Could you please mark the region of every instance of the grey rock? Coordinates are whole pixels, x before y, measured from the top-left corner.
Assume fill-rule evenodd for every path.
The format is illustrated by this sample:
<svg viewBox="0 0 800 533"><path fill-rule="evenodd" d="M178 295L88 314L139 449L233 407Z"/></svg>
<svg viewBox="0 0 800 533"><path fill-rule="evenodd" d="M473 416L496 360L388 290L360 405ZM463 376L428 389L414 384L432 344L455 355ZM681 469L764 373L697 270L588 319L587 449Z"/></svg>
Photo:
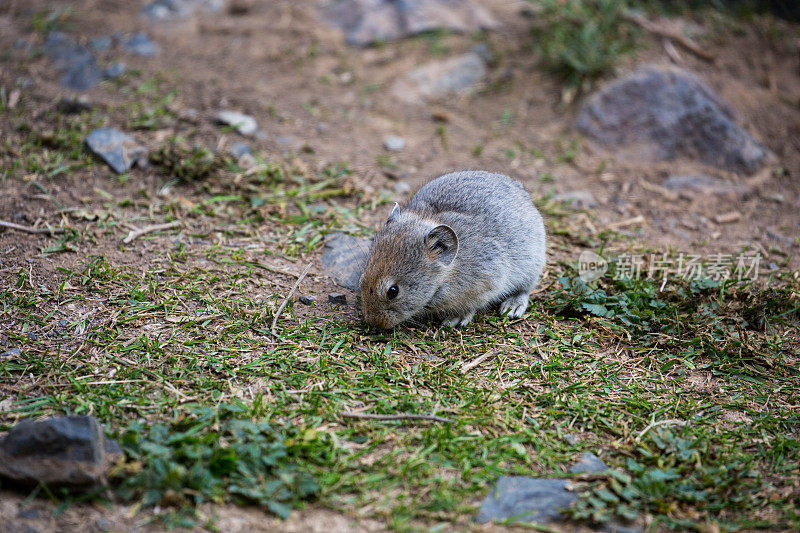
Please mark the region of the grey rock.
<svg viewBox="0 0 800 533"><path fill-rule="evenodd" d="M749 173L756 171L770 154L761 143L735 123L733 109L695 75L674 67L645 66L624 77L609 84L591 96L583 105L577 117L576 125L579 130L598 143L624 157L652 161L685 158L734 172Z"/></svg>
<svg viewBox="0 0 800 533"><path fill-rule="evenodd" d="M85 91L97 85L102 79L102 70L98 65L94 56L90 50L62 32L51 32L46 38L43 46L45 54L53 61L56 67L61 73L59 83L65 88L78 91Z"/></svg>
<svg viewBox="0 0 800 533"><path fill-rule="evenodd" d="M570 191L558 194L553 197L554 200L569 204L579 209L593 208L596 207L597 203L591 192L586 190L577 190L573 191Z"/></svg>
<svg viewBox="0 0 800 533"><path fill-rule="evenodd" d="M343 306L347 305L347 299L345 294L339 293L334 293L328 295L329 304Z"/></svg>
<svg viewBox="0 0 800 533"><path fill-rule="evenodd" d="M393 151L400 151L404 149L406 143L403 137L393 135L389 135L383 139L383 145L386 150Z"/></svg>
<svg viewBox="0 0 800 533"><path fill-rule="evenodd" d="M67 416L50 418L42 421L25 420L17 424L0 443L0 476L19 484L28 486L42 483L52 486L67 486L79 489L92 488L104 485L107 471L120 458L122 451L116 443L107 439L95 418L90 416Z"/></svg>
<svg viewBox="0 0 800 533"><path fill-rule="evenodd" d="M411 192L411 186L408 182L404 180L399 180L401 181L396 182L393 188L396 193L400 195L406 195Z"/></svg>
<svg viewBox="0 0 800 533"><path fill-rule="evenodd" d="M69 321L68 321L65 319L60 319L57 324L59 327L64 328L68 326L69 326Z"/></svg>
<svg viewBox="0 0 800 533"><path fill-rule="evenodd" d="M455 95L463 95L474 89L487 73L485 61L476 52L469 52L448 59L430 62L414 69L400 78L393 84L392 91L393 95L400 100L410 103L420 103L425 101L436 100Z"/></svg>
<svg viewBox="0 0 800 533"><path fill-rule="evenodd" d="M13 45L15 49L28 51L32 48L32 44L29 40L20 37L15 40Z"/></svg>
<svg viewBox="0 0 800 533"><path fill-rule="evenodd" d="M104 160L116 173L122 173L130 169L133 165L146 163L147 150L141 146L130 136L118 130L111 128L100 128L91 132L86 139L86 144L90 150Z"/></svg>
<svg viewBox="0 0 800 533"><path fill-rule="evenodd" d="M154 57L160 53L160 48L145 32L139 32L123 40L123 47L131 53L145 57Z"/></svg>
<svg viewBox="0 0 800 533"><path fill-rule="evenodd" d="M334 233L326 236L324 248L320 262L324 270L332 277L337 284L352 291L357 292L360 277L365 267L370 247L370 240L365 238L359 238L340 233Z"/></svg>
<svg viewBox="0 0 800 533"><path fill-rule="evenodd" d="M19 348L12 348L8 350L7 350L2 353L0 353L0 358L6 358L19 357L21 354Z"/></svg>
<svg viewBox="0 0 800 533"><path fill-rule="evenodd" d="M523 522L546 523L563 519L562 511L574 503L578 497L576 493L567 490L567 481L563 479L541 479L523 476L505 476L499 478L495 487L483 501L475 520L480 523L510 519Z"/></svg>
<svg viewBox="0 0 800 533"><path fill-rule="evenodd" d="M33 332L29 332L26 334L26 338L31 341L37 341L37 335Z"/></svg>
<svg viewBox="0 0 800 533"><path fill-rule="evenodd" d="M223 110L218 112L216 119L220 123L232 126L241 134L247 136L253 135L257 130L257 122L253 117L236 111L227 110Z"/></svg>
<svg viewBox="0 0 800 533"><path fill-rule="evenodd" d="M298 299L301 304L309 306L312 305L315 301L313 297L305 295L301 295Z"/></svg>
<svg viewBox="0 0 800 533"><path fill-rule="evenodd" d="M246 155L252 155L252 151L249 145L245 143L239 142L234 142L229 146L228 151L229 154L236 158L239 158Z"/></svg>
<svg viewBox="0 0 800 533"><path fill-rule="evenodd" d="M27 509L23 508L18 511L17 517L23 519L36 519L40 518L40 514L37 509L27 508Z"/></svg>
<svg viewBox="0 0 800 533"><path fill-rule="evenodd" d="M571 446L575 446L577 444L578 440L573 434L567 433L562 436L562 438L567 444Z"/></svg>
<svg viewBox="0 0 800 533"><path fill-rule="evenodd" d="M474 0L338 0L330 3L325 10L324 18L345 32L347 44L363 46L378 42L385 42L431 30L444 29L461 33L469 33L480 30L497 28L497 23L488 10Z"/></svg>
<svg viewBox="0 0 800 533"><path fill-rule="evenodd" d="M93 107L93 103L85 97L74 98L62 97L56 105L56 110L65 114L78 114L86 111L90 111Z"/></svg>
<svg viewBox="0 0 800 533"><path fill-rule="evenodd" d="M584 452L580 457L578 461L570 467L568 471L574 474L585 473L590 474L603 472L608 469L607 465L598 457L594 454L589 452Z"/></svg>
<svg viewBox="0 0 800 533"><path fill-rule="evenodd" d="M111 37L107 36L102 36L91 39L88 44L91 49L95 51L104 51L109 49L112 47L113 41Z"/></svg>
<svg viewBox="0 0 800 533"><path fill-rule="evenodd" d="M211 12L219 12L224 6L225 0L156 0L147 4L140 10L140 14L152 22L179 20L184 19L189 17L199 10Z"/></svg>
<svg viewBox="0 0 800 533"><path fill-rule="evenodd" d="M108 66L103 72L103 77L106 79L115 79L123 75L127 71L127 67L125 63L119 62L115 62Z"/></svg>
<svg viewBox="0 0 800 533"><path fill-rule="evenodd" d="M703 174L693 174L689 175L671 175L662 182L662 186L668 190L683 191L693 191L705 193L743 195L749 193L749 188L745 185L728 182L722 179L716 178Z"/></svg>

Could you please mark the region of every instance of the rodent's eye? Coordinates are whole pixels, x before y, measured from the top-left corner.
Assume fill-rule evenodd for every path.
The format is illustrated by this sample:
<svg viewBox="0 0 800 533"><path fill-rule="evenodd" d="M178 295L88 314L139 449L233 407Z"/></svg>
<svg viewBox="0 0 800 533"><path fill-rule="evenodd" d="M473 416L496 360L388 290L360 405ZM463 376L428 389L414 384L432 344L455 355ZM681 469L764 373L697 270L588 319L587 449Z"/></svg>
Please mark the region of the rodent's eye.
<svg viewBox="0 0 800 533"><path fill-rule="evenodd" d="M399 292L399 287L398 289L397 285L392 285L387 291L386 295L388 299L392 300L392 299L396 298Z"/></svg>

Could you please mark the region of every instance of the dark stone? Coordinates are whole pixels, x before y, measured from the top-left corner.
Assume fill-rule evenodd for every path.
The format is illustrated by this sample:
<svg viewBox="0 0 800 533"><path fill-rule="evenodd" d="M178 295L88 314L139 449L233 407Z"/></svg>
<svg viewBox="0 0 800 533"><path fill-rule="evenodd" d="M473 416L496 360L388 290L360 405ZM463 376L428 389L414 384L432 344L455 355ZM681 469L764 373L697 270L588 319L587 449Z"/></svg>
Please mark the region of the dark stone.
<svg viewBox="0 0 800 533"><path fill-rule="evenodd" d="M577 493L567 490L567 480L561 479L543 479L521 476L505 476L499 478L495 487L489 495L485 498L475 519L478 523L484 523L492 521L501 521L512 518L517 521L526 522L546 523L563 519L562 511L574 503L577 499Z"/></svg>
<svg viewBox="0 0 800 533"><path fill-rule="evenodd" d="M60 319L58 322L58 326L62 328L64 328L68 326L69 324L69 322L65 319Z"/></svg>
<svg viewBox="0 0 800 533"><path fill-rule="evenodd" d="M65 114L78 114L87 111L89 111L93 108L93 104L85 97L75 98L62 97L56 105L56 110Z"/></svg>
<svg viewBox="0 0 800 533"><path fill-rule="evenodd" d="M769 153L763 145L734 122L734 110L695 75L674 67L646 66L606 86L591 96L582 106L575 124L579 130L598 143L624 157L649 161L685 158L734 172L752 173L758 169Z"/></svg>
<svg viewBox="0 0 800 533"><path fill-rule="evenodd" d="M496 27L497 23L488 11L475 0L339 0L330 3L326 9L325 18L344 31L347 43L353 45L364 46L378 42L385 42L420 33L437 29L444 29L461 33L468 33Z"/></svg>
<svg viewBox="0 0 800 533"><path fill-rule="evenodd" d="M33 332L29 332L26 334L26 338L31 341L36 341L37 339L37 335Z"/></svg>
<svg viewBox="0 0 800 533"><path fill-rule="evenodd" d="M304 295L301 295L298 299L301 304L309 306L312 305L315 301L313 297Z"/></svg>
<svg viewBox="0 0 800 533"><path fill-rule="evenodd" d="M20 357L21 353L19 349L20 348L12 348L8 350L7 350L2 353L0 353L0 358Z"/></svg>
<svg viewBox="0 0 800 533"><path fill-rule="evenodd" d="M47 37L43 46L46 55L55 63L56 67L62 73L59 83L66 88L78 91L85 91L97 85L102 79L102 70L98 65L94 56L88 48L78 43L62 32L51 32Z"/></svg>
<svg viewBox="0 0 800 533"><path fill-rule="evenodd" d="M245 155L251 155L252 153L250 146L248 144L240 142L234 142L229 146L228 153L237 159Z"/></svg>
<svg viewBox="0 0 800 533"><path fill-rule="evenodd" d="M123 45L126 50L137 55L148 57L154 57L160 53L160 48L148 35L143 32L139 32L124 40Z"/></svg>
<svg viewBox="0 0 800 533"><path fill-rule="evenodd" d="M116 173L122 173L130 169L133 165L146 163L147 150L136 142L132 137L118 130L111 128L100 128L91 132L86 139L86 143L89 149L104 160Z"/></svg>
<svg viewBox="0 0 800 533"><path fill-rule="evenodd" d="M339 293L335 293L333 294L329 294L328 297L329 304L335 305L346 306L347 304L347 299L345 294Z"/></svg>
<svg viewBox="0 0 800 533"><path fill-rule="evenodd" d="M22 485L29 486L43 483L52 486L67 486L80 489L104 486L107 470L121 457L121 451L117 443L107 439L95 418L90 416L67 416L50 418L42 421L25 420L17 424L0 443L0 476Z"/></svg>
<svg viewBox="0 0 800 533"><path fill-rule="evenodd" d="M580 474L582 473L591 474L603 472L608 469L607 465L598 457L594 454L589 452L585 452L580 457L578 461L569 468L568 472L575 474Z"/></svg>
<svg viewBox="0 0 800 533"><path fill-rule="evenodd" d="M25 509L20 509L17 515L18 518L25 519L37 519L41 516L38 510L30 508Z"/></svg>
<svg viewBox="0 0 800 533"><path fill-rule="evenodd" d="M103 71L103 75L105 79L115 79L123 75L127 71L127 67L125 63L119 62L115 62L110 65Z"/></svg>
<svg viewBox="0 0 800 533"><path fill-rule="evenodd" d="M89 41L89 46L92 50L97 51L104 51L109 49L112 47L113 41L111 37L107 36L102 36L94 38Z"/></svg>
<svg viewBox="0 0 800 533"><path fill-rule="evenodd" d="M365 238L359 238L340 233L333 233L326 236L325 243L321 260L321 265L326 272L331 275L337 284L352 291L357 292L360 278L366 265L371 241Z"/></svg>

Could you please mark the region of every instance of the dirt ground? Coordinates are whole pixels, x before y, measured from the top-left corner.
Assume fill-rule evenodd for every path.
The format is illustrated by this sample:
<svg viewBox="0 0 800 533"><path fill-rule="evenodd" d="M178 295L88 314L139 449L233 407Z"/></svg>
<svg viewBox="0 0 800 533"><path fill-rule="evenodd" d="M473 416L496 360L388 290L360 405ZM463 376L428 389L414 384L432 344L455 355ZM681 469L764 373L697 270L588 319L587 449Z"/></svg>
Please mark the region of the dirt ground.
<svg viewBox="0 0 800 533"><path fill-rule="evenodd" d="M755 176L740 176L688 162L645 164L618 160L580 137L571 127L578 105L561 105L561 83L537 67L528 18L519 14L525 2L486 1L501 24L482 38L494 53L486 90L471 95L418 106L399 101L389 89L393 81L416 65L471 49L477 43L474 36L454 35L415 38L366 49L345 46L341 33L322 21L316 0L233 0L236 7L217 14L199 13L182 22L152 25L137 15L142 3L122 0L85 0L59 3L33 0L0 4L0 87L21 87L19 101L37 132L54 127L45 111L71 92L59 87L58 78L47 57L29 58L13 44L22 37L40 46L44 37L31 29L31 16L58 3L72 8L64 31L82 40L122 32L147 31L163 49L156 58L124 57L129 68L140 72L139 79L161 78L165 87L179 89L169 108L188 119L163 130L134 132L136 139L153 148L168 135L182 134L219 149L243 139L259 154L294 156L313 169L348 161L366 198L404 199L407 190L446 171L477 168L506 173L522 181L535 197L582 190L591 191L597 205L576 211L567 220L568 230L560 232L562 222L549 222L552 261L575 261L581 250L595 246L604 229L619 230L616 247L703 254L754 251L763 254L762 270L798 270L800 225L800 34L788 23L770 22L782 30L780 39L771 38L764 18L734 31L713 18L681 22L717 59L711 63L681 50L679 66L696 73L736 109L740 123L775 154L776 160ZM104 165L93 165L51 177L7 175L0 185L0 219L26 225L89 224L60 213L58 208L102 209L108 198L156 198L163 202L195 199L204 192L202 183L163 188L168 179L156 169L134 169L123 184ZM58 267L72 268L85 256L103 254L114 264L142 267L159 262L159 249L171 242L167 235L130 248L118 245L127 230L120 227L98 233L94 242L77 242L75 253L43 254L54 238L11 231L0 231L0 283L13 283L13 274L22 266L36 283L51 286L58 283ZM0 531L157 530L132 508L75 506L53 519L52 504L5 492L0 497ZM296 513L288 522L278 522L256 511L220 508L216 526L222 531L376 531L386 526L314 508ZM660 186L668 175L702 173L748 187L744 194L671 193ZM85 93L111 126L124 128L127 100L116 85L105 83ZM212 119L220 108L235 109L255 117L263 134L251 140L221 131ZM620 73L641 64L673 62L660 40L652 38L647 47L622 62ZM320 300L339 290L316 265L302 291ZM318 263L320 248L302 257L270 256L267 265L296 275L309 260ZM266 295L285 293L295 279L265 272L262 289ZM23 135L10 129L9 117L0 116L0 142L14 146ZM407 143L402 151L387 155L381 141L387 135L401 135ZM376 228L387 206L362 211L359 223ZM274 228L263 227L263 234L241 237L238 241L263 245ZM214 235L215 227L193 227L192 232ZM219 242L237 240L216 232ZM575 157L563 157L573 143Z"/></svg>

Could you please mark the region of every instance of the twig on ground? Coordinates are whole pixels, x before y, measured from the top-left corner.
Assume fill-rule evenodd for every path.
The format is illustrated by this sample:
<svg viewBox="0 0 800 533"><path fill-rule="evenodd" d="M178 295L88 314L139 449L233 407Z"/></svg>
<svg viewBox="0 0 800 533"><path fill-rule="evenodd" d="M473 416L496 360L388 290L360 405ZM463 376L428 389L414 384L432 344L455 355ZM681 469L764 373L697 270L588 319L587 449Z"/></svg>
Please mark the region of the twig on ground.
<svg viewBox="0 0 800 533"><path fill-rule="evenodd" d="M647 31L661 37L667 38L677 43L689 51L706 61L713 62L717 56L705 50L698 44L672 29L663 27L651 21L638 13L627 12L623 15L625 19L638 25Z"/></svg>
<svg viewBox="0 0 800 533"><path fill-rule="evenodd" d="M304 278L312 266L310 261L306 267L300 275L292 288L287 296L281 304L275 314L270 330L273 335L276 335L276 326L279 318L285 307Z"/></svg>
<svg viewBox="0 0 800 533"><path fill-rule="evenodd" d="M170 229L182 225L181 221L176 220L168 223L152 225L139 229L129 226L132 228L128 235L123 239L123 243L127 244L139 237L152 232Z"/></svg>
<svg viewBox="0 0 800 533"><path fill-rule="evenodd" d="M443 417L432 415L425 415L406 413L401 413L389 415L385 415L350 412L343 412L339 414L344 418L367 419L387 421L398 420L424 420L445 423L452 423L453 420Z"/></svg>
<svg viewBox="0 0 800 533"><path fill-rule="evenodd" d="M639 215L628 219L608 224L607 229L613 230L617 230L625 227L642 224L646 222L643 216Z"/></svg>
<svg viewBox="0 0 800 533"><path fill-rule="evenodd" d="M0 227L19 231L31 234L59 234L65 232L64 228L59 227L57 228L38 228L27 226L20 225L2 220L0 220Z"/></svg>
<svg viewBox="0 0 800 533"><path fill-rule="evenodd" d="M461 370L462 373L466 373L473 368L479 365L488 358L495 354L492 352L488 352L471 361L462 365Z"/></svg>

